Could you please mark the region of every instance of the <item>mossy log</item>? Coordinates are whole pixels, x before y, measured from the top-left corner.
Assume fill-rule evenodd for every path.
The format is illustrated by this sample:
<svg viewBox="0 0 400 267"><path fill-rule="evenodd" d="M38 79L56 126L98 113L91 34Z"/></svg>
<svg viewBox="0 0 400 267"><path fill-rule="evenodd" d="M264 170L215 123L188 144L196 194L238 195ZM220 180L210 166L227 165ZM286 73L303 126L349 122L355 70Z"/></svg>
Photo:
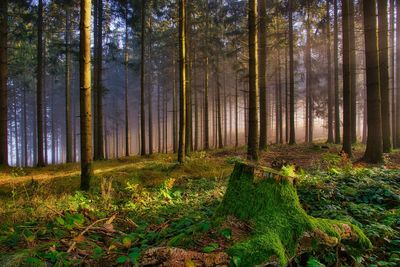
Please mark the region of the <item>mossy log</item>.
<svg viewBox="0 0 400 267"><path fill-rule="evenodd" d="M301 205L294 184L296 180L292 177L288 177L276 171L252 164L238 162L235 166L234 170L230 178L227 190L219 209L220 215L231 215L252 225L252 232L250 237L233 245L228 252L231 256L239 257L243 266L262 265L275 262L279 266L285 266L294 257L312 249L319 245L337 246L344 240L349 241L355 246L362 249L367 249L371 247L371 243L359 228L349 223L331 220L314 218L306 214Z"/></svg>

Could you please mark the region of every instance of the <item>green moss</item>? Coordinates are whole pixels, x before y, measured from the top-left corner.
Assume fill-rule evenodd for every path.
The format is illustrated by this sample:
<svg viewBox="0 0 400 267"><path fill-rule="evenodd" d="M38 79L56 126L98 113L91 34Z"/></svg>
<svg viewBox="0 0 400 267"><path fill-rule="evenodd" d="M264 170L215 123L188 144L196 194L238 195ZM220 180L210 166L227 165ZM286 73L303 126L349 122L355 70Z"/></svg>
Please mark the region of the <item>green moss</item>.
<svg viewBox="0 0 400 267"><path fill-rule="evenodd" d="M343 224L350 226L358 236L357 240L361 247L368 248L372 245L360 229L348 223L344 223L337 221L318 219L308 216L301 206L296 190L290 181L285 179L277 180L272 178L260 179L254 179L254 168L243 163L237 163L229 181L228 187L226 193L219 209L219 213L223 215L233 215L239 219L249 222L252 226L252 233L251 237L233 245L228 252L230 255L240 257L243 266L254 266L276 258L279 262L281 266L285 266L290 258L295 256L300 238L307 232L311 232L318 229L339 241L341 236L340 232L345 230Z"/></svg>

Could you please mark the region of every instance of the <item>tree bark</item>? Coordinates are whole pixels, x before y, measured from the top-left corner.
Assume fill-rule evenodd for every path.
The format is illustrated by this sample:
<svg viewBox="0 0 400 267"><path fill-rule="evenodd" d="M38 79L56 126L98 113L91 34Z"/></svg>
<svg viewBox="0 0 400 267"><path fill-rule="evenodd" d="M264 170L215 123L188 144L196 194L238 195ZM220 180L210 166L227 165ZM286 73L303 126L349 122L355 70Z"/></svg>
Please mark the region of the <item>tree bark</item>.
<svg viewBox="0 0 400 267"><path fill-rule="evenodd" d="M0 114L0 165L4 166L8 166L8 83L8 61L7 57L8 33L8 0L0 1L0 29L2 38L0 40Z"/></svg>
<svg viewBox="0 0 400 267"><path fill-rule="evenodd" d="M286 45L285 50L285 143L288 143L289 141L289 94L288 71L288 48Z"/></svg>
<svg viewBox="0 0 400 267"><path fill-rule="evenodd" d="M24 143L23 141L24 147L24 166L27 167L29 163L28 162L28 142L27 138L28 134L27 119L27 109L26 96L27 90L25 87L23 90L23 122L24 130L23 128Z"/></svg>
<svg viewBox="0 0 400 267"><path fill-rule="evenodd" d="M94 158L96 160L100 160L104 159L104 142L103 133L104 129L103 124L103 95L102 74L102 70L103 38L103 0L97 0L98 13L97 30L98 31L97 36L97 54L96 58L97 72L96 78L97 80L96 84L98 88L95 88L96 92L96 124L95 133L96 137Z"/></svg>
<svg viewBox="0 0 400 267"><path fill-rule="evenodd" d="M248 117L249 123L248 128L248 138L247 142L248 147L247 156L249 160L258 160L259 138L259 98L258 75L258 57L257 59L258 51L258 43L257 32L258 28L257 21L257 0L249 0L249 11L248 15L249 39L249 111Z"/></svg>
<svg viewBox="0 0 400 267"><path fill-rule="evenodd" d="M150 15L149 29L148 58L148 64L149 70L146 76L147 82L147 92L148 124L148 154L151 155L153 154L153 116L152 112L153 112L152 108L153 104L152 96L153 90L153 86L151 78L152 70L153 70L152 53L152 23L152 19Z"/></svg>
<svg viewBox="0 0 400 267"><path fill-rule="evenodd" d="M179 0L179 76L180 98L180 104L179 135L178 160L181 163L183 163L186 155L186 121L186 88L187 90L186 58L187 53L186 51L187 47L186 36L186 0Z"/></svg>
<svg viewBox="0 0 400 267"><path fill-rule="evenodd" d="M376 0L365 0L363 3L365 42L366 69L367 91L367 111L368 127L367 148L364 156L364 160L371 163L379 163L383 161L382 134L381 99L379 83L379 56L378 51L376 17Z"/></svg>
<svg viewBox="0 0 400 267"><path fill-rule="evenodd" d="M18 135L18 124L17 105L17 93L16 89L14 90L13 101L14 106L13 104L14 126L15 144L15 163L18 168L20 165L20 156L19 149L20 145Z"/></svg>
<svg viewBox="0 0 400 267"><path fill-rule="evenodd" d="M172 124L173 130L173 137L172 135L173 143L173 153L177 153L178 149L178 116L177 118L178 112L177 108L178 109L177 104L178 100L176 84L176 65L175 48L174 50L172 67L173 65L173 126Z"/></svg>
<svg viewBox="0 0 400 267"><path fill-rule="evenodd" d="M146 123L145 118L146 120L145 113L145 80L145 33L146 23L145 18L146 18L145 14L146 10L145 0L142 0L141 3L141 55L141 61L140 65L141 71L140 81L141 85L140 102L140 120L141 136L140 134L141 142L141 150L140 154L143 156L146 155L146 135L145 137L146 132L145 129Z"/></svg>
<svg viewBox="0 0 400 267"><path fill-rule="evenodd" d="M36 93L37 101L37 150L38 158L37 167L44 167L45 165L44 159L43 130L43 0L39 0L38 9L38 18L37 22L38 28L38 32L37 55L37 95Z"/></svg>
<svg viewBox="0 0 400 267"><path fill-rule="evenodd" d="M400 25L400 16L397 16L396 27L396 143L396 148L400 148L400 77ZM397 0L396 3L397 14L400 14L400 0Z"/></svg>
<svg viewBox="0 0 400 267"><path fill-rule="evenodd" d="M378 1L379 29L379 72L380 81L379 81L381 97L382 134L383 148L383 152L388 153L391 149L390 124L390 104L389 97L390 93L389 88L389 66L388 53L389 49L388 44L388 8L387 1Z"/></svg>
<svg viewBox="0 0 400 267"><path fill-rule="evenodd" d="M71 64L70 41L70 8L68 5L65 10L66 14L65 38L66 59L65 64L65 109L66 131L66 159L67 163L71 163L73 161L72 156L72 129L71 106L71 92L70 94L71 86Z"/></svg>
<svg viewBox="0 0 400 267"><path fill-rule="evenodd" d="M259 78L260 108L260 137L259 144L260 150L265 150L267 147L267 117L268 117L266 104L267 98L266 73L266 41L267 43L266 35L267 25L266 4L266 0L258 0L259 24L259 52L258 56L259 66Z"/></svg>
<svg viewBox="0 0 400 267"><path fill-rule="evenodd" d="M158 153L161 153L162 151L162 147L161 124L161 116L162 118L161 111L161 90L159 78L158 76L157 85L157 120L158 128L157 126L158 134Z"/></svg>
<svg viewBox="0 0 400 267"><path fill-rule="evenodd" d="M328 98L328 136L327 143L334 143L334 139L333 116L333 103L332 80L332 73L331 75L332 68L331 63L332 65L331 54L331 29L330 25L331 21L330 12L330 1L328 0L326 4L326 11L327 21L326 28L327 42L326 46L327 52L326 50L327 56L327 79L328 87L327 85L328 94L327 92Z"/></svg>
<svg viewBox="0 0 400 267"><path fill-rule="evenodd" d="M306 134L305 132L306 143L312 143L313 135L312 137L313 129L313 108L312 75L311 41L311 32L310 9L310 4L307 0L307 12L306 27L307 35L305 59L306 71L306 128Z"/></svg>
<svg viewBox="0 0 400 267"><path fill-rule="evenodd" d="M217 119L217 128L218 144L218 148L223 148L222 126L221 104L221 98L220 100L221 95L220 88L221 86L219 78L220 77L219 68L219 55L217 55L216 64L215 68L216 68L215 72L216 78L216 89L217 87L216 94L216 99Z"/></svg>
<svg viewBox="0 0 400 267"><path fill-rule="evenodd" d="M235 147L237 148L239 145L239 105L239 91L238 93L239 81L238 72L236 72L235 75Z"/></svg>
<svg viewBox="0 0 400 267"><path fill-rule="evenodd" d="M289 74L290 84L289 82L290 90L290 129L289 144L293 146L296 142L295 133L295 105L294 100L295 102L294 91L294 55L293 49L294 51L293 29L293 0L289 0Z"/></svg>
<svg viewBox="0 0 400 267"><path fill-rule="evenodd" d="M198 102L197 87L195 86L193 86L194 98L194 150L197 151L199 147L198 140L199 142L199 122ZM193 62L192 71L193 69L193 76L194 84L196 81L196 65L195 67L196 59L196 51L194 51Z"/></svg>
<svg viewBox="0 0 400 267"><path fill-rule="evenodd" d="M395 0L391 0L390 3L390 26L391 24L390 33L390 47L391 54L390 52L391 70L390 68L391 75L390 79L391 79L391 122L392 123L391 128L391 139L393 147L396 147L395 139L396 135L396 113L395 82Z"/></svg>
<svg viewBox="0 0 400 267"><path fill-rule="evenodd" d="M209 145L209 63L208 52L206 52L205 62L204 67L204 123L203 128L204 132L203 136L204 140L204 148L205 150L209 150L210 146Z"/></svg>
<svg viewBox="0 0 400 267"><path fill-rule="evenodd" d="M50 124L51 128L51 151L52 161L51 161L53 165L56 164L56 146L55 142L56 138L55 129L55 125L56 121L55 116L54 95L55 85L55 78L53 75L51 78L51 87L50 98L51 120Z"/></svg>
<svg viewBox="0 0 400 267"><path fill-rule="evenodd" d="M350 18L349 0L342 0L343 40L343 151L350 157L352 157L352 150L351 143L352 145L351 118L351 68L350 43L350 25L349 16Z"/></svg>
<svg viewBox="0 0 400 267"><path fill-rule="evenodd" d="M185 126L186 128L185 135L186 133L185 150L187 156L192 150L192 133L193 135L192 128L192 102L191 79L190 75L191 65L191 61L189 48L191 43L189 39L191 30L190 9L188 13L188 7L190 3L185 1L185 25L186 29L185 30L185 43L186 47L185 51L186 55L185 54L186 61L185 59L186 69L185 73L186 75L186 122Z"/></svg>
<svg viewBox="0 0 400 267"><path fill-rule="evenodd" d="M281 65L281 61L280 50L278 50L278 55L277 53L278 59L278 112L279 116L278 118L279 124L278 122L279 132L279 143L282 144L283 144L283 123L282 96L282 84Z"/></svg>
<svg viewBox="0 0 400 267"><path fill-rule="evenodd" d="M354 1L349 1L349 15L350 13L349 20L349 38L350 68L350 79L351 111L351 141L354 145L357 141L357 83L356 68L357 68L356 64L355 29L355 16Z"/></svg>
<svg viewBox="0 0 400 267"><path fill-rule="evenodd" d="M223 76L223 100L224 98L223 105L223 116L224 120L223 124L224 126L223 145L225 148L227 145L228 136L227 131L227 108L228 100L226 92L226 75L224 70L222 74ZM225 71L225 58L223 58L223 62L222 66Z"/></svg>
<svg viewBox="0 0 400 267"><path fill-rule="evenodd" d="M338 26L338 0L334 0L334 100L335 120L334 124L335 132L335 144L340 144L341 142L340 127L340 109L339 88L339 64L338 60L339 56L338 49L338 39L339 35Z"/></svg>
<svg viewBox="0 0 400 267"><path fill-rule="evenodd" d="M92 152L92 124L91 101L91 70L90 39L91 11L91 0L81 0L80 36L80 113L81 135L81 189L87 191L90 187L90 181L93 174L92 163L93 159Z"/></svg>
<svg viewBox="0 0 400 267"><path fill-rule="evenodd" d="M128 93L128 86L129 82L128 75L129 53L128 48L128 38L129 40L128 33L128 1L126 1L125 12L125 39L124 60L124 72L125 76L124 78L125 100L125 156L128 157L130 156L130 141L129 124L129 120Z"/></svg>

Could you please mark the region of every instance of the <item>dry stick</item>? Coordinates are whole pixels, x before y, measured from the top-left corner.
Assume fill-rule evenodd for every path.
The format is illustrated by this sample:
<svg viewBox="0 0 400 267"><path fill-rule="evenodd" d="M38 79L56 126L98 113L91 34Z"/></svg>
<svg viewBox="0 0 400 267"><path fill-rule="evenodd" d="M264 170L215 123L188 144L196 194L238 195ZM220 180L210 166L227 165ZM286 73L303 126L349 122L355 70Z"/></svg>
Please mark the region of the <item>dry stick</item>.
<svg viewBox="0 0 400 267"><path fill-rule="evenodd" d="M107 221L108 224L112 224L111 223L114 219L116 215L113 215L110 219L106 218L100 219L94 222L90 225L85 228L78 236L82 236L88 231L95 225L103 221ZM69 253L74 249L76 245L76 241L74 241L70 246L68 250L67 249L67 253Z"/></svg>
<svg viewBox="0 0 400 267"><path fill-rule="evenodd" d="M45 207L57 214L61 216L64 216L62 213L54 209L46 204L45 203Z"/></svg>

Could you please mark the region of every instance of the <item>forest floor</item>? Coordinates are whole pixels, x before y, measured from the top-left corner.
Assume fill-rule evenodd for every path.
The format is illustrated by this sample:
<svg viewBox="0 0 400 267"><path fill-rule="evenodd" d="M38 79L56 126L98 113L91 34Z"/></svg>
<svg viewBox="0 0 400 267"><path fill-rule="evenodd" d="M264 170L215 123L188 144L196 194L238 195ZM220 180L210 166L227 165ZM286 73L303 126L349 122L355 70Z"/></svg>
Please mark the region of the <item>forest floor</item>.
<svg viewBox="0 0 400 267"><path fill-rule="evenodd" d="M79 164L67 164L50 166L43 168L8 168L0 170L0 266L64 266L86 264L90 266L136 265L142 252L151 247L173 246L207 253L225 251L241 236L250 234L252 228L234 220L221 226L214 221L217 208L225 192L228 179L235 162L246 157L243 149L228 149L193 153L183 165L177 165L175 155L155 155L148 157L132 157L95 163L95 174L90 192L86 193L79 191ZM362 155L364 147L360 145L354 149L355 158L351 160L340 154L340 146L315 145L273 146L261 155L260 164L280 170L284 166L293 165L298 179L296 186L302 206L309 215L324 218L345 220L359 226L371 241L374 248L361 254L349 250L339 252L335 249L309 252L307 257L293 260L293 265L324 266L334 266L339 261L344 265L383 266L400 266L400 152L396 151L386 156L384 165L367 165L357 161ZM231 266L240 265L240 259L235 259Z"/></svg>

